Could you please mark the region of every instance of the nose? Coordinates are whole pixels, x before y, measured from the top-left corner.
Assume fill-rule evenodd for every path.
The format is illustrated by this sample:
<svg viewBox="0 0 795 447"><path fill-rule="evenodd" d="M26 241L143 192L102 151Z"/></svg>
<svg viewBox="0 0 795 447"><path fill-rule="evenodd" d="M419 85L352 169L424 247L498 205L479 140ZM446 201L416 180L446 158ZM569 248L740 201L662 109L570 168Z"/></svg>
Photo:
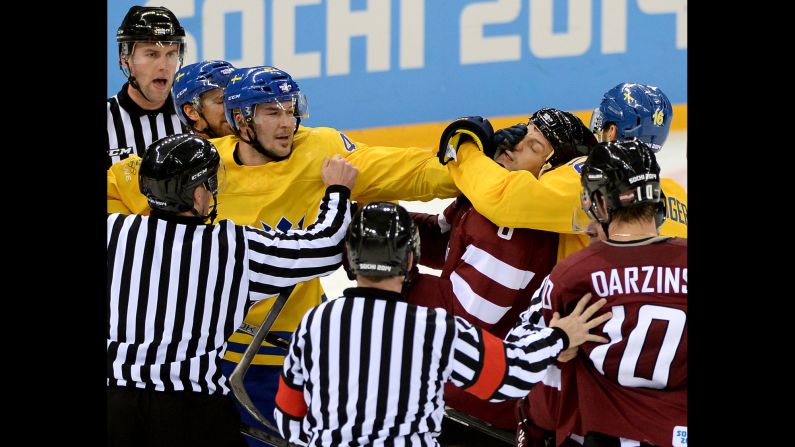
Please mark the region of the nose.
<svg viewBox="0 0 795 447"><path fill-rule="evenodd" d="M284 126L286 126L291 127L295 125L295 118L291 112L285 111L281 111L280 116L280 123Z"/></svg>

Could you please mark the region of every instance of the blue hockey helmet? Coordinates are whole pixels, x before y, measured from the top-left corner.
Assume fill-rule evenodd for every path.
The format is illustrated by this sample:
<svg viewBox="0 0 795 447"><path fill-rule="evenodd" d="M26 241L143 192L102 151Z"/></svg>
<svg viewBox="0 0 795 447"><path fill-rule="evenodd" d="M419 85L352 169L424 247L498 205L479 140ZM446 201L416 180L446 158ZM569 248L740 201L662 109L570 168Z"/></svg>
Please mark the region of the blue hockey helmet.
<svg viewBox="0 0 795 447"><path fill-rule="evenodd" d="M244 122L249 125L253 122L256 105L261 103L280 102L292 102L296 119L296 131L301 118L308 117L306 98L297 84L288 73L270 66L236 69L232 74L224 94L224 105L226 118L235 134L239 134L240 130L238 123L235 119L235 112L238 111L241 115Z"/></svg>
<svg viewBox="0 0 795 447"><path fill-rule="evenodd" d="M672 120L673 112L671 103L666 95L657 87L643 84L627 83L621 83L605 93L599 107L595 109L591 118L590 128L597 136L601 136L601 132L611 123L617 126L617 140L626 140L632 138L637 138L646 143L653 152L658 152L667 138Z"/></svg>
<svg viewBox="0 0 795 447"><path fill-rule="evenodd" d="M187 126L192 127L192 122L183 111L182 106L187 103L191 103L197 110L201 110L200 103L200 97L202 93L218 88L225 88L234 69L231 63L221 60L211 60L199 62L185 66L176 73L172 89L172 96L179 119Z"/></svg>

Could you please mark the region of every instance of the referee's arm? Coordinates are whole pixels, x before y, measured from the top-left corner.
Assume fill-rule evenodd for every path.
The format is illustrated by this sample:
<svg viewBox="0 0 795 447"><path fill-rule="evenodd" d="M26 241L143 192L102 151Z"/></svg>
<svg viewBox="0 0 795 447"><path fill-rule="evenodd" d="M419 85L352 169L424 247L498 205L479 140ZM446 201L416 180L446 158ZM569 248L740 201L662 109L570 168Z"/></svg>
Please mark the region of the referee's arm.
<svg viewBox="0 0 795 447"><path fill-rule="evenodd" d="M540 328L529 323L523 323L512 331L519 329L523 331L522 337L513 342L503 341L484 330L474 326L459 317L455 317L457 335L454 344L452 381L455 385L480 398L494 402L524 397L536 383L542 381L549 365L554 363L559 353L567 347L568 340L564 331L558 328Z"/></svg>
<svg viewBox="0 0 795 447"><path fill-rule="evenodd" d="M275 400L274 416L279 432L283 438L297 445L308 445L308 435L302 431L302 421L308 412L308 407L304 397L304 373L302 361L308 340L308 328L317 308L312 308L305 314L291 341L279 381L278 389Z"/></svg>
<svg viewBox="0 0 795 447"><path fill-rule="evenodd" d="M317 221L305 230L291 230L285 233L276 230L266 231L252 227L244 227L248 246L250 291L254 300L262 299L277 293L283 288L292 286L298 283L334 272L342 263L343 240L351 218L350 190L347 186L336 184L327 187L325 194L321 202L319 215Z"/></svg>
<svg viewBox="0 0 795 447"><path fill-rule="evenodd" d="M339 155L330 158L326 157L322 165L321 177L327 188L320 205L320 211L316 222L304 230L292 230L284 234L273 230L268 232L250 227L245 227L248 250L249 288L251 300L258 300L277 293L283 288L292 286L303 281L330 274L340 266L342 261L343 240L350 222L351 216L350 194L358 175L358 169Z"/></svg>

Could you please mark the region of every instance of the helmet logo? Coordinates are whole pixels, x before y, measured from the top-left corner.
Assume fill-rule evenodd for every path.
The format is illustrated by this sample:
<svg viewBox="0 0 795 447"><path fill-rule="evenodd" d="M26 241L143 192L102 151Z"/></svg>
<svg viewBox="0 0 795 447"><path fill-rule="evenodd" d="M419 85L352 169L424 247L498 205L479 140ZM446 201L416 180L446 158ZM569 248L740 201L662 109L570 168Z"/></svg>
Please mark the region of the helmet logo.
<svg viewBox="0 0 795 447"><path fill-rule="evenodd" d="M627 91L626 91L624 93L623 91L624 100L628 103L637 101L631 96L631 92Z"/></svg>
<svg viewBox="0 0 795 447"><path fill-rule="evenodd" d="M285 83L280 84L279 87L282 92L288 92L291 90L291 86L290 84L285 82Z"/></svg>
<svg viewBox="0 0 795 447"><path fill-rule="evenodd" d="M661 109L657 109L654 113L652 117L653 119L653 124L656 126L662 126L663 124L664 118L664 114L662 110Z"/></svg>
<svg viewBox="0 0 795 447"><path fill-rule="evenodd" d="M192 181L205 174L208 170L208 168L204 168L204 169L191 176L191 181Z"/></svg>
<svg viewBox="0 0 795 447"><path fill-rule="evenodd" d="M233 84L235 84L237 81L242 80L242 77L238 75L236 75L230 79L230 82Z"/></svg>
<svg viewBox="0 0 795 447"><path fill-rule="evenodd" d="M185 76L186 73L182 72L180 73L178 73L175 79L175 82L180 82L178 81L182 78L181 77Z"/></svg>
<svg viewBox="0 0 795 447"><path fill-rule="evenodd" d="M363 270L372 270L388 272L393 268L388 265L377 264L367 263L360 263L359 268Z"/></svg>

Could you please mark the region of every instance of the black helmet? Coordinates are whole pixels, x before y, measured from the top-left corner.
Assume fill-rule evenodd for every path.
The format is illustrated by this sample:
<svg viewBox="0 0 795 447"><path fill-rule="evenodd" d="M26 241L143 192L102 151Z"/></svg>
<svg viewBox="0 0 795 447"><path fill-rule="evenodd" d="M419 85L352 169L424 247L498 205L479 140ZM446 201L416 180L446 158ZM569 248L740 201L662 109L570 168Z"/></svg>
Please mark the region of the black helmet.
<svg viewBox="0 0 795 447"><path fill-rule="evenodd" d="M218 191L218 176L220 157L214 145L205 139L193 134L177 134L157 140L149 146L141 162L139 173L139 189L147 197L150 208L171 212L181 212L193 210L196 215L205 218L211 216L202 216L194 209L193 192L197 186L204 184L213 195L214 204L212 216L215 211L216 196Z"/></svg>
<svg viewBox="0 0 795 447"><path fill-rule="evenodd" d="M604 225L609 223L610 219L598 219L595 212L596 202L594 195L598 192L604 197L609 215L618 208L627 208L652 204L657 204L656 222L658 227L665 221L666 211L665 203L660 184L660 169L653 151L640 140L634 138L629 140L600 143L592 151L582 166L581 175L584 203L590 202L587 211L590 215Z"/></svg>
<svg viewBox="0 0 795 447"><path fill-rule="evenodd" d="M366 205L354 215L346 236L346 245L350 270L355 274L376 277L385 277L407 275L409 254L413 252L415 265L419 261L420 251L420 241L418 231L406 208L387 202L374 202Z"/></svg>
<svg viewBox="0 0 795 447"><path fill-rule="evenodd" d="M590 151L598 142L588 127L577 117L571 113L552 108L541 108L530 117L529 122L535 125L550 143L554 151L548 160L542 172L556 168L579 156L588 155Z"/></svg>
<svg viewBox="0 0 795 447"><path fill-rule="evenodd" d="M184 55L185 31L174 14L168 9L164 7L146 7L137 5L131 7L122 22L116 33L116 39L119 44L119 51L126 60L131 52L133 42L169 42L179 44L180 61Z"/></svg>

